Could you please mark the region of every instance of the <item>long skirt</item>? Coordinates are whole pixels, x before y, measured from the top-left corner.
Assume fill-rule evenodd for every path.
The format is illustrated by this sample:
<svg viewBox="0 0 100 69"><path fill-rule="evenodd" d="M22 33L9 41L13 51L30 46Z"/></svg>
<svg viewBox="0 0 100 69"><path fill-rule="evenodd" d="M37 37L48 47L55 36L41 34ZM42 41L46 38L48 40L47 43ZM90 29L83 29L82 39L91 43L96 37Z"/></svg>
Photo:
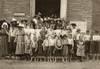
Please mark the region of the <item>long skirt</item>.
<svg viewBox="0 0 100 69"><path fill-rule="evenodd" d="M24 36L25 42L25 54L29 54L30 46L30 40L27 35Z"/></svg>
<svg viewBox="0 0 100 69"><path fill-rule="evenodd" d="M25 49L24 42L23 38L25 37L22 36L18 36L17 41L16 49L16 53L14 54L19 55L24 55L25 53Z"/></svg>
<svg viewBox="0 0 100 69"><path fill-rule="evenodd" d="M56 58L58 55L58 57L62 57L62 49L57 49L56 48L55 53ZM59 46L58 46L59 48L61 47Z"/></svg>
<svg viewBox="0 0 100 69"><path fill-rule="evenodd" d="M85 51L86 55L88 53L90 53L90 41L85 41Z"/></svg>
<svg viewBox="0 0 100 69"><path fill-rule="evenodd" d="M68 53L68 45L63 45L63 50L62 54L63 52L63 57L67 57Z"/></svg>
<svg viewBox="0 0 100 69"><path fill-rule="evenodd" d="M94 54L99 54L99 41L93 41L93 44L91 48L91 53Z"/></svg>
<svg viewBox="0 0 100 69"><path fill-rule="evenodd" d="M9 48L8 52L9 50L9 54L14 55L15 53L16 47L16 43L14 42L15 38L16 37L10 37Z"/></svg>
<svg viewBox="0 0 100 69"><path fill-rule="evenodd" d="M83 49L77 48L77 56L85 56L85 52L83 47Z"/></svg>
<svg viewBox="0 0 100 69"><path fill-rule="evenodd" d="M8 55L8 36L4 35L2 36L0 36L0 57L2 57Z"/></svg>
<svg viewBox="0 0 100 69"><path fill-rule="evenodd" d="M32 48L32 56L36 57L37 56L37 52L34 50L37 48Z"/></svg>
<svg viewBox="0 0 100 69"><path fill-rule="evenodd" d="M38 48L37 52L38 56L43 56L43 47L42 46L38 46Z"/></svg>

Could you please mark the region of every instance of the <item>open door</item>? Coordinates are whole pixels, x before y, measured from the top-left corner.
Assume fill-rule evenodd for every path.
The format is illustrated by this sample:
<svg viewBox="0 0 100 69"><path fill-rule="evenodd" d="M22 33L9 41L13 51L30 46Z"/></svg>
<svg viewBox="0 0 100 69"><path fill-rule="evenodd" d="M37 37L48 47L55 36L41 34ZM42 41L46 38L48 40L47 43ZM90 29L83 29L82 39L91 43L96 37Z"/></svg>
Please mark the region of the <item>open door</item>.
<svg viewBox="0 0 100 69"><path fill-rule="evenodd" d="M60 0L36 0L36 1L35 5L36 3L35 10L36 15L38 12L41 12L43 16L51 16L53 14L58 16L56 17L60 17Z"/></svg>

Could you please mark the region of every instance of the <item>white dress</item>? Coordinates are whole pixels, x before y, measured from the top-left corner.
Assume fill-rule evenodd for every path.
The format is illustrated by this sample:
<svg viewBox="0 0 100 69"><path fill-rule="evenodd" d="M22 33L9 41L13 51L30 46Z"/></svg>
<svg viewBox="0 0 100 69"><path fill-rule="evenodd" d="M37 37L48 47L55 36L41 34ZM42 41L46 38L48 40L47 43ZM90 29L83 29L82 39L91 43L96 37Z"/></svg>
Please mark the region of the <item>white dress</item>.
<svg viewBox="0 0 100 69"><path fill-rule="evenodd" d="M26 28L24 28L25 36L24 34L25 44L25 53L29 54L27 53L29 53L30 43L30 29Z"/></svg>
<svg viewBox="0 0 100 69"><path fill-rule="evenodd" d="M30 39L33 40L33 39L36 34L36 33L35 29L30 29Z"/></svg>
<svg viewBox="0 0 100 69"><path fill-rule="evenodd" d="M35 29L37 40L38 38L39 36L40 38L40 33L41 29Z"/></svg>

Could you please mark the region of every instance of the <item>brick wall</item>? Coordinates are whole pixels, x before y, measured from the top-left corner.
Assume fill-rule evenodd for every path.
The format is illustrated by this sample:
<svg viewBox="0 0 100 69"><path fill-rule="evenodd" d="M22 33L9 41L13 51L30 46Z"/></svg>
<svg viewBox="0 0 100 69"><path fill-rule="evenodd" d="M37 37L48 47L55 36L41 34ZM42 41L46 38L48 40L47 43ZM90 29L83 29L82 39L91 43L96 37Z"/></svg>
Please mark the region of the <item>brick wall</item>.
<svg viewBox="0 0 100 69"><path fill-rule="evenodd" d="M87 28L90 29L91 29L92 21L92 0L68 0L68 6L67 15L67 19L71 21L82 21L87 22Z"/></svg>
<svg viewBox="0 0 100 69"><path fill-rule="evenodd" d="M2 6L4 7L0 8L1 10L2 8L2 14L0 14L1 17L2 15L2 19L6 19L9 23L11 21L12 17L13 17L15 16L12 14L17 13L25 13L25 15L26 13L25 18L30 19L28 18L30 18L30 0L8 0L10 1L6 0L1 0L0 1L2 1ZM23 18L25 17L15 17L16 18L19 20L22 18Z"/></svg>
<svg viewBox="0 0 100 69"><path fill-rule="evenodd" d="M92 25L92 20L93 22L93 27L94 29L97 28L99 29L100 15L100 7L99 9L100 0L73 0L68 0L68 4L67 15L67 19L71 21L82 21L87 22L87 25L88 29L91 29ZM24 13L27 15L25 16L28 20L30 17L30 0L0 0L0 19L4 19L8 21L9 22L10 22L12 18L14 13ZM24 17L14 17L17 18L19 20ZM93 9L92 6L92 1L93 1ZM92 19L93 16L93 21Z"/></svg>
<svg viewBox="0 0 100 69"><path fill-rule="evenodd" d="M96 30L100 30L100 0L93 0L93 17L92 22L93 20L93 27L92 25L93 29L92 27L93 31Z"/></svg>

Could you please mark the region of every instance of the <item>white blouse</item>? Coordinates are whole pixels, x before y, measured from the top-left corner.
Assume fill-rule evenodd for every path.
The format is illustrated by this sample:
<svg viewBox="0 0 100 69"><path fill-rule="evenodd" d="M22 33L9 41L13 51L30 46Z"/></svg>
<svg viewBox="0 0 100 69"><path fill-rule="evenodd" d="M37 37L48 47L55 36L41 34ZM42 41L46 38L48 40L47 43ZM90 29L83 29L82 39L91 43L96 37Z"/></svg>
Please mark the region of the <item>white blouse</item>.
<svg viewBox="0 0 100 69"><path fill-rule="evenodd" d="M55 46L56 44L56 39L51 39L53 38L49 39L49 46Z"/></svg>
<svg viewBox="0 0 100 69"><path fill-rule="evenodd" d="M84 35L84 40L86 41L90 41L91 35L86 35L88 34Z"/></svg>
<svg viewBox="0 0 100 69"><path fill-rule="evenodd" d="M74 41L71 37L71 39L68 38L68 44L73 45L74 45Z"/></svg>
<svg viewBox="0 0 100 69"><path fill-rule="evenodd" d="M98 35L93 35L93 41L99 41L100 40L100 36Z"/></svg>

